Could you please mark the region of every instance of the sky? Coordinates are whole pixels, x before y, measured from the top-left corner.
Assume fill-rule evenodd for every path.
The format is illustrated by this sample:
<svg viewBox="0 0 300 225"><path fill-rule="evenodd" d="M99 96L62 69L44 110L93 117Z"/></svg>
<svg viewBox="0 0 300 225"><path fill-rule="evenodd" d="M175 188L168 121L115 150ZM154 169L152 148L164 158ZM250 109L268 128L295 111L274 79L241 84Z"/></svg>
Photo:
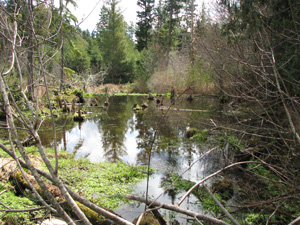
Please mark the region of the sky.
<svg viewBox="0 0 300 225"><path fill-rule="evenodd" d="M76 8L70 6L69 8L73 14L77 17L79 23L81 23L80 26L81 29L84 30L88 29L89 31L93 31L96 26L96 25L99 20L99 13L104 1L102 0L76 0L77 4ZM137 5L137 1L135 0L120 0L120 2L119 7L120 7L124 17L125 20L129 25L132 21L135 25L136 21L136 11L140 10L140 9ZM206 4L206 8L209 8L213 1L214 2L216 1L214 0L196 0L196 4L201 7L203 2ZM55 0L55 2L59 2L59 0Z"/></svg>

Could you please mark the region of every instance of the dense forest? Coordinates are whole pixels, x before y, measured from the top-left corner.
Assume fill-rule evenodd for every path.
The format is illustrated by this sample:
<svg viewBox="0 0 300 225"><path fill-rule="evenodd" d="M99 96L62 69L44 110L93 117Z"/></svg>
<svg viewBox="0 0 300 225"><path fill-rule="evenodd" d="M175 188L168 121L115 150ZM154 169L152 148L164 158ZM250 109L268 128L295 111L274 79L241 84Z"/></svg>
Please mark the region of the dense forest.
<svg viewBox="0 0 300 225"><path fill-rule="evenodd" d="M45 177L58 187L72 210L83 224L91 224L83 211L76 205L75 200L112 220L117 224L132 224L101 209L68 188L57 176L58 165L52 166L46 156L38 132L40 122L39 118L41 107L49 108L49 115L53 115L51 99L52 92L61 93L71 89L89 93L111 92L105 85L112 84L120 91L128 93L166 93L176 89L176 95L180 93L217 96L220 102L231 109L236 120L230 127L222 127L212 121L212 127L226 133L231 133L236 138L230 143L237 148L234 161L228 168L239 167L241 176L248 180L241 192L246 200L240 210L248 211L253 217L250 223L245 220L238 222L226 213L221 217L208 219L204 216L194 216L206 224L300 224L300 185L299 168L300 158L300 22L300 2L289 0L217 0L211 9L206 9L207 5L197 6L194 0L135 0L139 7L136 24L126 24L117 0L105 0L100 11L96 29L92 32L80 29L80 22L69 9L70 5L76 6L76 0L59 0L59 7L55 6L53 1L31 0L0 0L0 74L1 106L5 124L0 127L9 131L11 141L9 146L0 143L2 149L25 168L29 169L41 189L47 189L41 177ZM48 169L47 173L36 168L31 162L19 138L15 120L31 134ZM45 197L39 197L39 201L51 212L59 215L70 224L74 222L51 194L45 190ZM233 112L247 110L247 117ZM23 161L19 160L14 151L18 151ZM25 109L29 111L29 115L22 114Z"/></svg>

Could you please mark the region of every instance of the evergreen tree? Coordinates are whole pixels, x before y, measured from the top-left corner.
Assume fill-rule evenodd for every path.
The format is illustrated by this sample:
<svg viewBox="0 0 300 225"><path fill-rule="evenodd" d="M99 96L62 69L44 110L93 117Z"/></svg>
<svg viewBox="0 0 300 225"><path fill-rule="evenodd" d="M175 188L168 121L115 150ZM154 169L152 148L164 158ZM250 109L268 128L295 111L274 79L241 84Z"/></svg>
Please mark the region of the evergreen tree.
<svg viewBox="0 0 300 225"><path fill-rule="evenodd" d="M108 72L105 78L105 82L120 83L124 83L132 81L133 77L134 64L132 60L128 57L129 39L127 32L126 34L125 24L124 20L119 8L117 6L119 2L115 0L108 0L101 9L100 20L97 25L98 37L101 53L102 51L103 60L102 67Z"/></svg>
<svg viewBox="0 0 300 225"><path fill-rule="evenodd" d="M180 21L180 17L179 15L183 6L183 4L184 0L165 0L165 9L167 13L169 16L167 23L168 23L168 27L167 46L167 53L169 53L171 49L172 44L175 39L178 35L175 31L177 25L179 25Z"/></svg>
<svg viewBox="0 0 300 225"><path fill-rule="evenodd" d="M139 20L139 22L137 22L138 27L136 33L137 44L137 48L140 52L142 49L147 48L149 40L150 40L151 36L152 23L154 19L153 14L155 0L138 0L137 4L142 10L137 12L137 16Z"/></svg>
<svg viewBox="0 0 300 225"><path fill-rule="evenodd" d="M94 31L91 35L88 30L82 32L82 36L84 40L88 43L88 52L90 59L90 69L92 73L97 73L101 70L101 66L102 58L101 52L98 44L97 41L96 34L95 36Z"/></svg>
<svg viewBox="0 0 300 225"><path fill-rule="evenodd" d="M191 60L191 64L194 65L195 61L195 56L194 41L195 21L196 17L195 10L196 12L196 7L195 0L186 0L185 5L185 16L184 16L186 24L186 29L183 29L186 31L186 35L188 35L189 39L188 37L189 42L187 47L189 48L189 53ZM185 39L185 37L182 38ZM204 8L204 3L203 6Z"/></svg>
<svg viewBox="0 0 300 225"><path fill-rule="evenodd" d="M90 56L88 53L89 44L83 39L79 32L77 32L73 37L72 39L68 41L65 45L65 49L64 60L65 67L69 68L75 71L76 73L81 74L85 72L90 68Z"/></svg>
<svg viewBox="0 0 300 225"><path fill-rule="evenodd" d="M273 52L274 62L283 78L281 85L286 88L291 96L300 95L300 92L298 86L293 85L299 82L300 78L299 72L300 68L300 57L299 53L300 41L299 34L300 26L298 22L300 18L300 5L294 1L270 0L261 1L257 0L242 1L238 4L227 0L221 0L220 4L224 6L228 10L227 23L224 23L223 30L224 34L226 34L231 43L248 38L253 44L253 48L259 51L262 46L267 49L266 52ZM265 67L269 69L273 67ZM272 69L269 73L273 73Z"/></svg>
<svg viewBox="0 0 300 225"><path fill-rule="evenodd" d="M156 27L155 40L158 45L160 45L162 50L166 53L167 59L172 47L178 46L178 39L180 32L180 25L181 17L180 12L184 5L182 3L186 0L160 0L155 12L156 20Z"/></svg>

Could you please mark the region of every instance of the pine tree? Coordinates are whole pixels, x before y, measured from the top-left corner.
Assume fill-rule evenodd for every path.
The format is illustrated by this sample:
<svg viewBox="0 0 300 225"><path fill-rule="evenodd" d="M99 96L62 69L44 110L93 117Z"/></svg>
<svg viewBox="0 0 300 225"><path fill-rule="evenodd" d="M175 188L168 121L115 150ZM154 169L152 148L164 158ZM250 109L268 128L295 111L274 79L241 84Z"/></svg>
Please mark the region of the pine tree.
<svg viewBox="0 0 300 225"><path fill-rule="evenodd" d="M179 17L180 12L183 7L183 4L184 0L165 0L165 5L166 9L165 9L169 16L167 23L168 23L168 27L167 46L167 54L169 53L171 49L172 43L174 39L177 35L176 36L175 29L178 24L179 24L180 20L180 15Z"/></svg>
<svg viewBox="0 0 300 225"><path fill-rule="evenodd" d="M193 66L195 62L195 58L194 39L194 34L195 28L194 30L195 25L195 21L196 15L195 16L196 7L195 0L186 0L185 5L185 17L187 28L186 30L189 32L190 36L189 41L190 39L189 48L189 52L192 66ZM203 6L204 8L204 3Z"/></svg>
<svg viewBox="0 0 300 225"><path fill-rule="evenodd" d="M119 2L115 0L108 0L101 10L99 23L97 25L99 45L103 56L103 68L108 72L105 78L105 82L120 83L124 83L132 81L133 75L133 64L130 60L127 55L128 51L129 39L127 32L126 34L125 24L124 20L119 8L117 6Z"/></svg>
<svg viewBox="0 0 300 225"><path fill-rule="evenodd" d="M154 19L153 14L155 0L138 0L137 4L142 10L137 12L137 17L139 18L139 22L137 22L138 27L136 33L137 44L137 48L140 52L142 49L147 48L149 40L150 40L151 36L152 23Z"/></svg>

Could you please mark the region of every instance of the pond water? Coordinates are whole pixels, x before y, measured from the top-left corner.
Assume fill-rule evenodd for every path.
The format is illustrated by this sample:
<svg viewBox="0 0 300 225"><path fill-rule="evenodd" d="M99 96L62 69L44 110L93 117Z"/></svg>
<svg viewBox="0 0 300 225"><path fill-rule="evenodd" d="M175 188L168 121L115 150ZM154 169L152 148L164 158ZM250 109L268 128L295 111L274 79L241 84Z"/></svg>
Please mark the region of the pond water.
<svg viewBox="0 0 300 225"><path fill-rule="evenodd" d="M163 102L163 106L157 105L156 101L148 101L146 96L114 96L109 99L109 107L103 109L104 98L100 96L97 100L99 106L93 106L96 99L90 99L86 104L86 110L89 112L86 121L79 123L68 117L60 117L56 123L58 148L74 153L75 157L85 157L94 162L108 161L113 162L120 160L133 165L140 164L146 165L148 161L148 151L154 140L151 156L151 167L155 168L154 174L150 176L149 194L150 198L155 198L163 192L164 181L173 173L179 174L184 171L203 154L217 145L215 141L216 137L212 132L208 132L208 140L204 143L192 141L185 137L189 128L197 128L201 130L213 128L213 123L222 124L230 123L230 118L223 113L223 109L217 98L209 97L199 97L190 102L184 98L176 101L169 111L165 109L171 104L169 99L165 97L159 97ZM200 160L187 172L182 177L187 180L196 181L222 167L224 163L224 152L220 149L211 153ZM122 208L115 210L119 214L132 222L144 209L144 204L125 204ZM42 141L47 145L51 145L52 135L50 123L46 122L42 126L41 135ZM158 200L167 203L176 203L184 193L178 193L166 192ZM193 210L203 212L196 198L191 195L183 204L182 207ZM161 211L167 221L175 219L181 224L189 224L185 216L175 215L167 211ZM146 190L146 180L134 186L134 195L145 196ZM133 104L141 105L147 103L147 110L133 111Z"/></svg>

